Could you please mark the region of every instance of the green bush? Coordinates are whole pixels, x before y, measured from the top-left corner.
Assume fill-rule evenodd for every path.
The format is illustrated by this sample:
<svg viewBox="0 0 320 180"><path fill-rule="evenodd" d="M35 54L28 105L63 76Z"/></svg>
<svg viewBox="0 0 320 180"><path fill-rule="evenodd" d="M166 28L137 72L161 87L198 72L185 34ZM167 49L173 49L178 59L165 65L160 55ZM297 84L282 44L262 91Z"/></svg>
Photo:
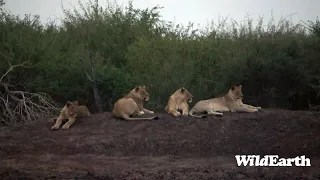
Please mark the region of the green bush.
<svg viewBox="0 0 320 180"><path fill-rule="evenodd" d="M256 26L252 25L252 20L248 19L246 24L238 24L237 22L225 23L218 27L211 27L204 30L195 29L191 23L187 28L161 20L159 11L160 7L155 7L151 9L135 9L130 2L125 9L115 4L111 4L106 8L101 7L96 0L85 5L78 3L82 9L70 11L64 10L65 14L62 24L58 26L54 21L43 26L39 20L39 16L19 18L1 9L0 23L1 39L0 50L1 54L0 73L4 73L7 69L7 59L12 65L27 61L29 68L23 68L12 72L6 81L11 84L23 84L30 92L45 92L62 105L68 100L77 100L81 103L86 104L93 110L94 99L90 82L83 72L90 71L90 65L89 50L91 50L96 69L97 84L105 111L110 111L115 101L127 93L136 85L146 85L151 95L150 101L145 105L162 111L171 93L181 87L185 87L195 96L195 101L206 98L210 98L227 92L230 87L235 84L242 84L244 88L245 102L270 108L305 109L311 104L320 104L318 96L320 79L320 43L319 39L320 31L319 21L306 23L307 25L293 24L286 20L281 20L277 23L270 20L267 28L263 28L262 18ZM81 61L79 57L83 58L85 62Z"/></svg>

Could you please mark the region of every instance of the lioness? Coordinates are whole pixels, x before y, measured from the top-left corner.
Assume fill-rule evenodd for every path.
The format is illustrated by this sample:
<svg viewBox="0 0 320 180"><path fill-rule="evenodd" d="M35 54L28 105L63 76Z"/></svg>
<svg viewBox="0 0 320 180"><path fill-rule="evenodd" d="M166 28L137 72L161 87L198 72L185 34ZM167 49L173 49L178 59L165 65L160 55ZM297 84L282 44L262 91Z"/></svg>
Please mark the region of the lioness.
<svg viewBox="0 0 320 180"><path fill-rule="evenodd" d="M150 113L151 114L155 112L148 110L143 107L143 101L148 101L149 99L149 94L146 90L145 86L138 86L133 89L124 97L118 100L114 105L114 107L112 113L113 113L115 117L124 119L125 120L149 120L158 119L158 117L156 116L148 118L132 118L131 116L137 115L141 115L146 113Z"/></svg>
<svg viewBox="0 0 320 180"><path fill-rule="evenodd" d="M189 104L187 103L191 103L193 98L192 94L185 88L183 87L174 92L169 98L169 100L165 108L165 111L169 113L167 114L171 114L175 116L176 117L181 116L181 114L184 116L188 116L188 115L199 118L204 118L207 116L199 116L191 114L189 114ZM180 111L182 112L179 112Z"/></svg>
<svg viewBox="0 0 320 180"><path fill-rule="evenodd" d="M233 86L230 88L228 93L223 96L214 98L212 99L202 100L196 103L192 109L190 110L190 114L197 113L205 113L214 115L219 116L223 116L223 112L231 111L232 112L258 112L256 111L263 109L260 107L255 107L250 105L244 104L243 104L242 100L243 96L242 91L242 85L238 85L240 86Z"/></svg>
<svg viewBox="0 0 320 180"><path fill-rule="evenodd" d="M86 117L91 116L91 114L86 106L82 105L80 106L78 105L78 101L70 102L72 101L67 101L67 102L61 111L60 114L57 119L54 126L52 126L52 130L56 129L60 129L59 128L61 124L64 119L68 119L68 120L62 127L62 129L69 129L72 124L74 124L76 117Z"/></svg>

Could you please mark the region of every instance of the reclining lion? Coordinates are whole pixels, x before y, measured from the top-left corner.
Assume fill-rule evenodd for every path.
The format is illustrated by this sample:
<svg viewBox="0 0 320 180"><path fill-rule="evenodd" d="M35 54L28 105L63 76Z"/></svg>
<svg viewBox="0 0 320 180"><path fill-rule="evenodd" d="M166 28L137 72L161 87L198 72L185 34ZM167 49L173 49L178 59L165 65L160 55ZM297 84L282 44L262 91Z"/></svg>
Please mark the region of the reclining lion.
<svg viewBox="0 0 320 180"><path fill-rule="evenodd" d="M72 101L67 101L67 102L61 111L60 114L57 119L54 126L52 126L52 130L56 129L60 129L59 128L61 124L64 119L68 119L68 120L62 127L62 129L69 129L71 125L72 125L75 123L76 117L86 117L91 116L91 114L86 106L82 105L80 106L78 105L78 101L70 102Z"/></svg>
<svg viewBox="0 0 320 180"><path fill-rule="evenodd" d="M115 117L124 119L125 120L149 120L158 119L158 117L156 116L148 118L144 118L140 117L136 118L132 118L131 116L138 116L147 113L153 114L154 112L147 109L143 107L143 101L148 101L149 99L149 94L146 90L145 86L138 86L133 89L124 97L118 100L114 105L113 111L112 112Z"/></svg>
<svg viewBox="0 0 320 180"><path fill-rule="evenodd" d="M191 103L193 98L192 94L185 88L183 87L174 92L169 98L169 100L165 108L165 111L174 116L177 117L182 116L180 115L187 116L189 115L197 118L204 118L207 116L199 116L191 114L189 114L189 104L187 103Z"/></svg>
<svg viewBox="0 0 320 180"><path fill-rule="evenodd" d="M250 105L244 104L243 104L242 100L243 96L242 91L242 85L238 85L240 86L232 86L227 94L223 95L225 96L217 97L212 99L202 100L196 103L192 109L190 110L190 114L197 113L205 113L214 115L219 116L223 116L223 112L229 112L227 111L236 112L256 112L262 109L261 107L255 107Z"/></svg>

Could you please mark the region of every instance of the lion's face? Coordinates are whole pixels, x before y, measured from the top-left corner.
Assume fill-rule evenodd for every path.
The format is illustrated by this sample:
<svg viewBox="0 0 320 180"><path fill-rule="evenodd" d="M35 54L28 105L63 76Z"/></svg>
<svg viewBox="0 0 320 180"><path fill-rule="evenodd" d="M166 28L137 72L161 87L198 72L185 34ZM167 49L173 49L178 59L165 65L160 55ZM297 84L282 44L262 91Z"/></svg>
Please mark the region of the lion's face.
<svg viewBox="0 0 320 180"><path fill-rule="evenodd" d="M183 98L184 99L188 102L191 103L193 99L193 97L191 93L186 89L184 87L179 90L179 91L181 94Z"/></svg>
<svg viewBox="0 0 320 180"><path fill-rule="evenodd" d="M138 95L141 100L148 101L150 98L150 96L148 92L147 91L145 86L139 86L134 89L136 94Z"/></svg>
<svg viewBox="0 0 320 180"><path fill-rule="evenodd" d="M76 108L78 105L78 101L73 101L75 102L68 101L66 104L66 105L68 112L69 115L76 115L77 113L77 109Z"/></svg>
<svg viewBox="0 0 320 180"><path fill-rule="evenodd" d="M231 91L233 95L236 99L242 99L243 98L242 89L242 85L238 85L240 86L232 86Z"/></svg>

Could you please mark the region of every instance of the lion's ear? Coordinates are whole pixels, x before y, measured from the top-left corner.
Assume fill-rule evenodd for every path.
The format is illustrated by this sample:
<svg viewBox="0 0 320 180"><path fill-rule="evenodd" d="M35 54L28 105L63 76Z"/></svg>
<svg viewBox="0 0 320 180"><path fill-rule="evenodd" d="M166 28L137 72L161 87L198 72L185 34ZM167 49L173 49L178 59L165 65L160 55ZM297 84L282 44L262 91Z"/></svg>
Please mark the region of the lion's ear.
<svg viewBox="0 0 320 180"><path fill-rule="evenodd" d="M232 92L236 87L234 86L232 86L231 88Z"/></svg>
<svg viewBox="0 0 320 180"><path fill-rule="evenodd" d="M144 84L142 87L144 90L146 88Z"/></svg>
<svg viewBox="0 0 320 180"><path fill-rule="evenodd" d="M181 89L182 94L184 91L185 93L185 88L183 86Z"/></svg>
<svg viewBox="0 0 320 180"><path fill-rule="evenodd" d="M242 89L242 85L239 85L238 88Z"/></svg>
<svg viewBox="0 0 320 180"><path fill-rule="evenodd" d="M76 105L78 105L78 101L76 101L72 102Z"/></svg>
<svg viewBox="0 0 320 180"><path fill-rule="evenodd" d="M68 101L67 100L66 107L68 107L72 104L70 103L72 102Z"/></svg>
<svg viewBox="0 0 320 180"><path fill-rule="evenodd" d="M135 88L135 91L139 91L140 87L141 86L139 86Z"/></svg>

